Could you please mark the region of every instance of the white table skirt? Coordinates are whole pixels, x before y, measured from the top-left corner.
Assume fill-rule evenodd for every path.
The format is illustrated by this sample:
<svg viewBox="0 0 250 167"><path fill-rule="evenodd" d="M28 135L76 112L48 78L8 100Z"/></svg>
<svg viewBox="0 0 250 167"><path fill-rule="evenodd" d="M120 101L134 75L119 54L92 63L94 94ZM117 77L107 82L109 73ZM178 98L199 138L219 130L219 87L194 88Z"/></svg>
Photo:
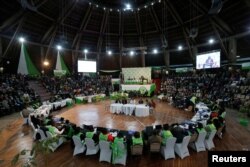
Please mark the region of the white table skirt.
<svg viewBox="0 0 250 167"><path fill-rule="evenodd" d="M104 97L107 95L103 94L97 94L97 95L83 96L77 96L76 99L78 99L82 101L84 99L85 99L89 102L87 103L91 103L92 102L92 98L98 96Z"/></svg>
<svg viewBox="0 0 250 167"><path fill-rule="evenodd" d="M149 115L149 107L144 105L136 105L135 114L135 116L140 117L145 117Z"/></svg>
<svg viewBox="0 0 250 167"><path fill-rule="evenodd" d="M118 103L114 103L110 105L110 112L113 113L118 113L116 114L124 113L126 115L132 115L132 114L135 109L135 116L140 117L144 117L149 115L149 107L144 105L125 104L125 105Z"/></svg>
<svg viewBox="0 0 250 167"><path fill-rule="evenodd" d="M137 105L131 104L125 104L125 106L124 104L122 109L124 114L127 115L132 115L134 110L135 110L136 106Z"/></svg>
<svg viewBox="0 0 250 167"><path fill-rule="evenodd" d="M115 103L110 105L110 109L111 113L118 113L116 114L122 113L122 110L123 104Z"/></svg>

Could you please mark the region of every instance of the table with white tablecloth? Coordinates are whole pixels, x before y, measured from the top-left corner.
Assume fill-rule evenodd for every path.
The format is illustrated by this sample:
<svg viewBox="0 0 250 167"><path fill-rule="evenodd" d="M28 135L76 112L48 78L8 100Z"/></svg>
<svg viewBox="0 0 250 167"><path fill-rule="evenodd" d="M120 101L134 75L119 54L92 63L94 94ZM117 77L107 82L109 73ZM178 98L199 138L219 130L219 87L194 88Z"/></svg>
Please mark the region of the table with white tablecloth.
<svg viewBox="0 0 250 167"><path fill-rule="evenodd" d="M149 106L147 106L143 104L138 104L140 105L136 105L135 114L135 116L140 117L144 117L149 115Z"/></svg>
<svg viewBox="0 0 250 167"><path fill-rule="evenodd" d="M195 106L198 110L194 116L192 117L191 121L195 122L199 122L203 124L203 126L206 126L207 122L207 121L210 117L211 112L207 106L206 104L202 103L197 103L199 104L195 104L197 105Z"/></svg>
<svg viewBox="0 0 250 167"><path fill-rule="evenodd" d="M123 112L122 109L123 108L123 104L117 103L113 103L115 104L111 104L110 107L110 111L111 113L115 113L119 114Z"/></svg>
<svg viewBox="0 0 250 167"><path fill-rule="evenodd" d="M96 95L82 96L81 95L74 98L76 98L77 101L77 99L81 101L83 101L83 99L87 100L88 103L91 103L92 102L92 98L99 96L101 97L105 97L107 95L103 94L96 94Z"/></svg>
<svg viewBox="0 0 250 167"><path fill-rule="evenodd" d="M132 115L134 111L135 112L135 116L140 117L144 117L149 115L149 107L143 104L133 105L135 104L125 104L125 105L118 103L114 103L110 105L110 112L113 113L118 113L116 114L124 113L126 115Z"/></svg>
<svg viewBox="0 0 250 167"><path fill-rule="evenodd" d="M123 105L123 108L122 109L124 114L127 115L132 115L136 107L136 105L134 104L127 104Z"/></svg>

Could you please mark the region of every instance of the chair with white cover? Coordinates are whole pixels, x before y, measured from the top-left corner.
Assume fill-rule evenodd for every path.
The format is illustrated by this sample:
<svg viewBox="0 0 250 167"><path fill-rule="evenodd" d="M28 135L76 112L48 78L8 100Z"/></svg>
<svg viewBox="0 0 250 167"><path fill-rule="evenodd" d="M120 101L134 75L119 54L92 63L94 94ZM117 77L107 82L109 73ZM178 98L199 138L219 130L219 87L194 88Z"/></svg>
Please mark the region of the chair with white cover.
<svg viewBox="0 0 250 167"><path fill-rule="evenodd" d="M62 137L60 137L57 142L50 143L52 144L49 146L50 150L54 152L57 148L63 144L64 140L64 138ZM53 138L53 135L50 133L52 132L46 131L46 134L48 139Z"/></svg>
<svg viewBox="0 0 250 167"><path fill-rule="evenodd" d="M197 140L191 143L189 143L189 146L193 149L198 152L202 151L206 151L205 145L204 143L207 132L205 130L204 132L200 132L198 136Z"/></svg>
<svg viewBox="0 0 250 167"><path fill-rule="evenodd" d="M182 157L180 158L182 159L190 155L189 152L188 148L187 148L189 141L191 137L189 136L185 136L183 139L182 143L176 143L174 149L178 156Z"/></svg>
<svg viewBox="0 0 250 167"><path fill-rule="evenodd" d="M123 152L123 154L122 155L118 157L113 157L115 156L112 157L113 161L113 164L121 164L125 166L126 165L127 153L126 145L122 142L117 142L117 143L119 150L122 150Z"/></svg>
<svg viewBox="0 0 250 167"><path fill-rule="evenodd" d="M97 154L97 153L99 150L99 145L98 144L96 145L93 139L87 138L85 138L85 143L87 148L86 155L90 155Z"/></svg>
<svg viewBox="0 0 250 167"><path fill-rule="evenodd" d="M163 156L165 160L173 158L175 158L175 154L174 147L177 139L174 137L170 137L172 138L168 138L166 141L166 144L161 146L161 153Z"/></svg>
<svg viewBox="0 0 250 167"><path fill-rule="evenodd" d="M111 162L112 150L110 147L110 142L106 141L100 141L99 144L100 150L100 154L99 161L102 162L100 161L105 161L110 163Z"/></svg>
<svg viewBox="0 0 250 167"><path fill-rule="evenodd" d="M205 143L204 141L206 149L210 150L211 149L215 147L214 144L213 139L216 133L216 130L212 130L214 131L211 131L208 137L208 139L205 139Z"/></svg>
<svg viewBox="0 0 250 167"><path fill-rule="evenodd" d="M32 126L33 134L33 139L35 140L36 139L36 135L38 132L33 123L31 121L30 124L31 128Z"/></svg>
<svg viewBox="0 0 250 167"><path fill-rule="evenodd" d="M131 155L142 155L143 149L143 145L132 145L131 148Z"/></svg>
<svg viewBox="0 0 250 167"><path fill-rule="evenodd" d="M42 141L47 139L47 136L46 138L45 134L43 130L39 128L38 130L37 128L37 133L40 134L40 138L39 141Z"/></svg>
<svg viewBox="0 0 250 167"><path fill-rule="evenodd" d="M82 142L78 136L73 136L72 138L75 146L73 154L74 157L76 155L84 152L86 148L85 147L84 143L82 143Z"/></svg>

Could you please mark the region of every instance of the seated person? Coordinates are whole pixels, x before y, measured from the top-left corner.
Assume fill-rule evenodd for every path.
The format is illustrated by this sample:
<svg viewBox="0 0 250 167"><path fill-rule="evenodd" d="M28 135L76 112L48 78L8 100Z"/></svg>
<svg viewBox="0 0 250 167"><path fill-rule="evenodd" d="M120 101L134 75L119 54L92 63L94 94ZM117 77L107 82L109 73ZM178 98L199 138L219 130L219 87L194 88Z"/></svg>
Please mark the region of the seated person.
<svg viewBox="0 0 250 167"><path fill-rule="evenodd" d="M122 104L127 104L127 100L126 99L122 99Z"/></svg>
<svg viewBox="0 0 250 167"><path fill-rule="evenodd" d="M213 124L211 120L209 120L208 119L207 124L205 128L205 130L208 132L212 132L210 131L216 130L216 128L214 124Z"/></svg>
<svg viewBox="0 0 250 167"><path fill-rule="evenodd" d="M75 131L74 132L75 136L79 137L82 142L84 141L85 137L83 133L82 132L80 127L76 127Z"/></svg>
<svg viewBox="0 0 250 167"><path fill-rule="evenodd" d="M122 133L120 132L119 131L117 135L114 140L114 141L111 146L112 150L112 158L113 162L116 158L118 158L124 155L124 153L125 153L123 149L120 148L122 147L119 147L118 143L120 142L124 143L125 139Z"/></svg>
<svg viewBox="0 0 250 167"><path fill-rule="evenodd" d="M90 138L94 140L95 143L98 143L99 137L98 139L98 135L94 132L94 128L92 127L90 127L88 131L86 133L86 138Z"/></svg>
<svg viewBox="0 0 250 167"><path fill-rule="evenodd" d="M208 139L209 135L210 135L211 131L216 130L216 128L210 119L209 121L208 119L206 127L205 128L206 132L207 131L206 139Z"/></svg>
<svg viewBox="0 0 250 167"><path fill-rule="evenodd" d="M105 128L103 129L102 130L102 131L99 135L99 141L108 141L112 142L113 140L113 136L110 134L109 134L107 129Z"/></svg>
<svg viewBox="0 0 250 167"><path fill-rule="evenodd" d="M146 98L145 105L150 107L151 104L149 103L148 99L147 100Z"/></svg>
<svg viewBox="0 0 250 167"><path fill-rule="evenodd" d="M188 100L187 100L186 104L187 102L187 106L188 108L184 110L189 111L190 111L194 112L195 110L195 105L197 101L197 98L194 96L193 96Z"/></svg>
<svg viewBox="0 0 250 167"><path fill-rule="evenodd" d="M143 101L141 97L138 102L138 104L143 104Z"/></svg>
<svg viewBox="0 0 250 167"><path fill-rule="evenodd" d="M135 132L133 137L132 138L132 145L143 145L143 141L140 133L139 132Z"/></svg>
<svg viewBox="0 0 250 167"><path fill-rule="evenodd" d="M129 103L132 104L136 104L136 102L134 98L131 98Z"/></svg>
<svg viewBox="0 0 250 167"><path fill-rule="evenodd" d="M148 142L150 143L148 144L157 143L161 143L162 141L162 139L160 135L159 136L159 131L158 130L154 130L153 133L153 135L149 137Z"/></svg>
<svg viewBox="0 0 250 167"><path fill-rule="evenodd" d="M64 131L66 129L63 128L62 130L58 130L55 126L52 125L52 121L49 121L47 124L47 126L45 126L52 135L53 136L61 135Z"/></svg>
<svg viewBox="0 0 250 167"><path fill-rule="evenodd" d="M173 137L173 136L170 130L169 129L169 125L167 124L166 123L163 127L163 129L161 133L162 140L162 144L165 145L167 140L168 139L172 137Z"/></svg>
<svg viewBox="0 0 250 167"><path fill-rule="evenodd" d="M203 124L199 122L198 123L197 125L199 126L196 128L196 130L198 134L202 132L205 132L205 129L203 128Z"/></svg>
<svg viewBox="0 0 250 167"><path fill-rule="evenodd" d="M172 129L171 131L173 135L173 136L177 138L176 143L182 143L184 137L188 135L188 132L186 131L177 124L175 124Z"/></svg>
<svg viewBox="0 0 250 167"><path fill-rule="evenodd" d="M65 130L64 134L66 135L68 139L71 139L75 132L76 127L77 126L70 123L69 124L69 120L66 120L64 126Z"/></svg>

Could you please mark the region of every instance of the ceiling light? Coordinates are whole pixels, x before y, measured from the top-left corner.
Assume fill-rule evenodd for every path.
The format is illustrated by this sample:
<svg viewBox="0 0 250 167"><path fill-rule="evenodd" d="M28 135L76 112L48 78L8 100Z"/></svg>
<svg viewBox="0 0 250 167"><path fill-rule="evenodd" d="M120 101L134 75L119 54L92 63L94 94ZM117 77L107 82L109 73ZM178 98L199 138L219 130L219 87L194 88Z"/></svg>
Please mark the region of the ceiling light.
<svg viewBox="0 0 250 167"><path fill-rule="evenodd" d="M209 39L209 44L213 44L214 43L214 39L210 38L212 39Z"/></svg>
<svg viewBox="0 0 250 167"><path fill-rule="evenodd" d="M180 44L178 47L178 50L182 50L183 48Z"/></svg>
<svg viewBox="0 0 250 167"><path fill-rule="evenodd" d="M154 54L157 54L158 52L157 48L156 50L155 48L153 51Z"/></svg>
<svg viewBox="0 0 250 167"><path fill-rule="evenodd" d="M130 53L130 56L134 56L135 52L134 51L130 51L129 55Z"/></svg>
<svg viewBox="0 0 250 167"><path fill-rule="evenodd" d="M46 67L47 65L48 67L49 63L48 61L44 61L43 63Z"/></svg>
<svg viewBox="0 0 250 167"><path fill-rule="evenodd" d="M152 5L154 5L153 1L151 4Z"/></svg>
<svg viewBox="0 0 250 167"><path fill-rule="evenodd" d="M240 58L239 54L238 56L237 54L236 58Z"/></svg>
<svg viewBox="0 0 250 167"><path fill-rule="evenodd" d="M61 50L63 48L59 45L57 45L57 50Z"/></svg>
<svg viewBox="0 0 250 167"><path fill-rule="evenodd" d="M85 54L89 52L88 51L87 49L84 49L84 52Z"/></svg>
<svg viewBox="0 0 250 167"><path fill-rule="evenodd" d="M147 8L146 4L144 7L145 8Z"/></svg>
<svg viewBox="0 0 250 167"><path fill-rule="evenodd" d="M127 4L126 5L126 9L131 9L131 5L129 3Z"/></svg>
<svg viewBox="0 0 250 167"><path fill-rule="evenodd" d="M23 43L24 41L25 43L25 39L22 37L20 37L19 40L19 42Z"/></svg>
<svg viewBox="0 0 250 167"><path fill-rule="evenodd" d="M107 53L109 54L107 55L112 55L112 51L109 50Z"/></svg>

